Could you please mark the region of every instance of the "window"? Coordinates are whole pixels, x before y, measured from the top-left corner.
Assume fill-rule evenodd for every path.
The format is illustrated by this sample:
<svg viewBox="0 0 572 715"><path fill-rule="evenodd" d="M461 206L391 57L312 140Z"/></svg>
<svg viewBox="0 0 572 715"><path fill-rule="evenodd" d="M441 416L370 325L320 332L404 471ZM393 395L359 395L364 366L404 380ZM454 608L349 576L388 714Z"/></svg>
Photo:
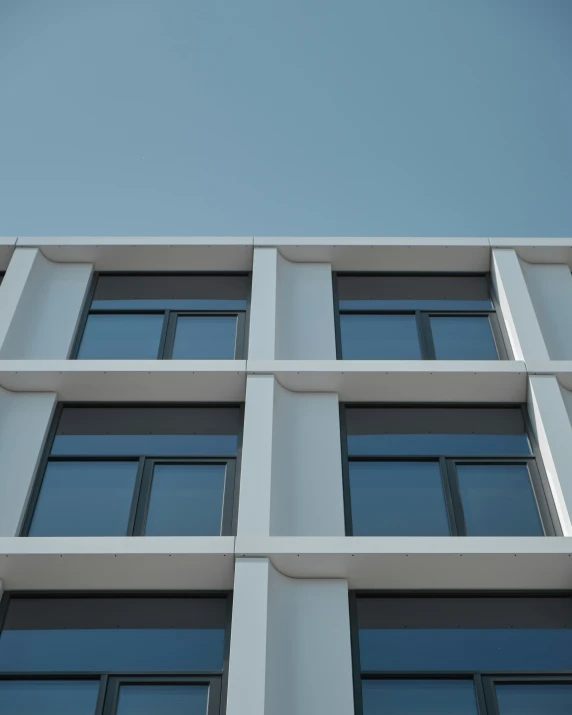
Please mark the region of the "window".
<svg viewBox="0 0 572 715"><path fill-rule="evenodd" d="M0 712L10 715L27 715L40 712L45 715L134 715L145 712L169 715L214 715L219 712L223 664L229 635L230 599L225 595L199 597L195 596L9 596L5 597L6 615L0 637Z"/></svg>
<svg viewBox="0 0 572 715"><path fill-rule="evenodd" d="M357 536L530 536L553 535L555 531L551 513L531 444L525 428L525 413L522 407L453 407L433 406L413 407L361 406L342 407L341 414L344 443L344 478L346 505L346 534Z"/></svg>
<svg viewBox="0 0 572 715"><path fill-rule="evenodd" d="M572 600L569 596L398 596L358 595L350 594L354 660L356 715L489 715L561 715L572 712Z"/></svg>
<svg viewBox="0 0 572 715"><path fill-rule="evenodd" d="M483 275L456 276L452 275L334 275L338 309L338 359L401 360L496 360L507 357L490 293L487 277Z"/></svg>
<svg viewBox="0 0 572 715"><path fill-rule="evenodd" d="M153 406L66 406L61 407L47 457L41 466L21 533L28 536L102 536L149 535L160 536L229 535L234 529L236 466L242 420L242 408L238 406Z"/></svg>
<svg viewBox="0 0 572 715"><path fill-rule="evenodd" d="M80 340L73 355L78 359L240 359L245 357L245 329L251 277L246 274L208 275L100 274L95 276L91 301L80 332Z"/></svg>

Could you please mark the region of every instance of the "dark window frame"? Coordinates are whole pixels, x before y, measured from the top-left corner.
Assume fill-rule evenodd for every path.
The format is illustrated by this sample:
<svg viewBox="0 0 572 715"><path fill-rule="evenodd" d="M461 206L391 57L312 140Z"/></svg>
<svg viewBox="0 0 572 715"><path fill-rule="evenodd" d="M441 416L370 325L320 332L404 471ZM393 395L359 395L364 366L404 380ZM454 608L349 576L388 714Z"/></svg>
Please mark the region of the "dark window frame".
<svg viewBox="0 0 572 715"><path fill-rule="evenodd" d="M135 682L154 684L184 682L209 685L209 701L206 715L224 715L226 709L232 616L233 592L228 590L216 591L115 591L15 591L3 592L0 602L0 635L3 629L11 598L25 597L38 599L57 598L117 598L160 597L168 601L170 597L179 598L189 597L194 599L207 598L218 598L226 600L225 628L222 671L194 673L172 673L161 671L150 673L125 675L121 673L109 672L70 672L66 671L50 672L10 672L0 671L0 681L34 680L53 681L62 680L93 681L100 680L100 686L96 709L94 715L113 715L116 711L110 708L108 687L111 681L116 680L110 685L117 688L123 683Z"/></svg>
<svg viewBox="0 0 572 715"><path fill-rule="evenodd" d="M127 529L125 537L145 536L144 531L146 521L153 474L154 463L193 464L226 464L225 480L221 518L221 536L231 536L235 534L237 526L240 474L244 420L244 403L158 403L62 402L57 404L43 449L32 482L32 486L24 508L20 527L17 533L21 537L28 537L49 462L94 462L98 461L129 462L138 462L138 466ZM239 409L239 425L236 455L211 457L210 455L186 457L182 456L170 457L150 455L108 456L98 454L75 456L50 456L63 409L67 407L111 408L132 407L191 407L198 408L224 407Z"/></svg>
<svg viewBox="0 0 572 715"><path fill-rule="evenodd" d="M415 315L421 358L421 360L436 360L435 350L430 323L430 317L487 317L489 322L499 361L514 359L503 334L498 316L500 312L489 273L482 272L470 273L462 272L442 273L420 272L336 272L332 272L336 353L336 360L344 360L341 333L341 315ZM401 277L405 278L418 277L433 277L437 278L456 277L485 277L489 288L489 296L493 306L490 310L468 311L445 309L441 311L437 310L400 310L390 309L386 310L378 309L367 310L361 309L340 309L337 282L338 277Z"/></svg>
<svg viewBox="0 0 572 715"><path fill-rule="evenodd" d="M362 671L359 644L359 628L357 610L358 599L377 598L385 596L396 597L414 597L427 599L443 597L468 598L492 596L514 598L536 596L559 596L572 597L569 591L560 592L532 591L497 591L485 590L476 592L450 591L421 592L417 591L370 591L350 590L348 593L353 687L354 691L354 715L363 715L362 680L471 680L474 684L478 715L500 715L494 692L494 685L499 682L520 684L533 683L556 683L561 682L572 683L572 672L516 672L496 671L492 672L456 671Z"/></svg>
<svg viewBox="0 0 572 715"><path fill-rule="evenodd" d="M455 466L457 464L525 464L529 472L533 493L538 509L539 516L545 536L563 536L562 530L539 449L525 405L521 404L489 403L476 404L466 403L345 403L341 402L339 406L340 414L340 429L345 531L346 536L353 536L349 466L350 462L428 462L439 463L445 503L450 529L450 536L466 536L462 503ZM352 407L363 408L414 408L430 407L457 408L461 407L490 409L499 408L520 408L525 426L525 433L530 443L532 456L515 455L462 457L451 455L417 455L413 456L401 455L387 455L349 456L345 410Z"/></svg>
<svg viewBox="0 0 572 715"><path fill-rule="evenodd" d="M93 273L90 285L86 294L82 308L80 318L72 344L68 359L77 360L87 323L90 315L163 315L163 325L156 360L168 360L172 358L176 329L176 324L179 317L224 316L235 316L237 320L234 360L246 360L247 354L250 313L251 290L248 291L245 310L224 311L216 310L211 311L203 309L195 311L190 310L154 309L92 309L91 307L99 278L109 276L113 277L150 276L170 276L201 277L210 276L214 277L239 276L251 278L251 272L215 272L211 271L199 272L168 272L152 271L146 272L136 271L132 272L126 271L102 271Z"/></svg>

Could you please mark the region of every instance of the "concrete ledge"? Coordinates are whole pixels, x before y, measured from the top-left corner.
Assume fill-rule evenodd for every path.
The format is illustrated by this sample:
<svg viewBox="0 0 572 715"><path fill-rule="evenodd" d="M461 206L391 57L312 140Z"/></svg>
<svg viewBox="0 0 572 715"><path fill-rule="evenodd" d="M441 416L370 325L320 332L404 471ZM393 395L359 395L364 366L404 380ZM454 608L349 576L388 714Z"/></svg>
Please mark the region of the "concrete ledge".
<svg viewBox="0 0 572 715"><path fill-rule="evenodd" d="M564 537L361 537L240 537L236 538L236 557L268 557L279 572L293 578L346 578L351 589L538 589L543 590L568 589L572 588L572 538Z"/></svg>
<svg viewBox="0 0 572 715"><path fill-rule="evenodd" d="M254 237L254 247L277 247L283 257L293 262L312 262L329 263L335 271L405 271L409 272L422 271L488 271L490 263L490 245L487 238L429 238L375 237L296 237L262 238Z"/></svg>
<svg viewBox="0 0 572 715"><path fill-rule="evenodd" d="M83 589L112 590L147 589L151 590L184 589L210 590L232 589L234 574L234 537L156 537L0 538L0 576L5 590L79 590Z"/></svg>
<svg viewBox="0 0 572 715"><path fill-rule="evenodd" d="M80 361L56 360L0 360L0 386L8 390L19 392L56 392L59 400L82 401L150 401L154 400L184 402L235 402L244 400L246 389L246 361L130 361L84 360Z"/></svg>
<svg viewBox="0 0 572 715"><path fill-rule="evenodd" d="M572 268L572 238L491 238L490 243L492 248L514 248L520 259L533 264L565 264Z"/></svg>
<svg viewBox="0 0 572 715"><path fill-rule="evenodd" d="M527 371L532 375L552 375L556 377L560 385L566 389L572 390L572 361L560 360L555 361L551 360L526 361Z"/></svg>
<svg viewBox="0 0 572 715"><path fill-rule="evenodd" d="M53 261L76 263L86 262L94 264L94 270L124 271L246 271L252 269L253 241L251 237L73 237L30 237L17 239L18 247L39 247L45 257Z"/></svg>
<svg viewBox="0 0 572 715"><path fill-rule="evenodd" d="M284 388L294 392L337 392L341 401L422 402L524 402L526 398L526 370L523 362L508 361L264 361L249 360L247 366L249 374L273 374Z"/></svg>

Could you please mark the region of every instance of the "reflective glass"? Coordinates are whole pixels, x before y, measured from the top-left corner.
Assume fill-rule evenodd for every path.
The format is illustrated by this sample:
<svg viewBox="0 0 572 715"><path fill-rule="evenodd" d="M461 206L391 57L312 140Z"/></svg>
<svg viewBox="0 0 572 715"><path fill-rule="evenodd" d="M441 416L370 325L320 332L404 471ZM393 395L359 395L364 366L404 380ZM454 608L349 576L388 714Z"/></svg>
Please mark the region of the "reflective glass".
<svg viewBox="0 0 572 715"><path fill-rule="evenodd" d="M56 680L52 681L16 680L18 681L0 680L0 714L5 715L94 715L99 691L99 680L85 681Z"/></svg>
<svg viewBox="0 0 572 715"><path fill-rule="evenodd" d="M198 685L168 684L166 685L124 685L120 686L118 703L116 715L206 715L208 698L208 686Z"/></svg>
<svg viewBox="0 0 572 715"><path fill-rule="evenodd" d="M176 359L234 359L236 338L237 318L233 316L183 316L178 318L172 357Z"/></svg>
<svg viewBox="0 0 572 715"><path fill-rule="evenodd" d="M498 355L489 319L488 317L436 316L431 316L430 320L436 359L443 360L498 360Z"/></svg>
<svg viewBox="0 0 572 715"><path fill-rule="evenodd" d="M496 693L500 715L570 715L572 711L572 683L527 683L525 684L496 685Z"/></svg>
<svg viewBox="0 0 572 715"><path fill-rule="evenodd" d="M491 457L500 456L524 456L532 454L526 434L511 435L507 434L396 434L378 434L348 435L348 451L350 456L441 456L472 457L485 456Z"/></svg>
<svg viewBox="0 0 572 715"><path fill-rule="evenodd" d="M16 630L4 631L0 637L0 670L8 672L140 672L144 673L160 671L171 672L184 672L222 670L224 630L210 629L151 629L141 628L125 629L116 629L60 630Z"/></svg>
<svg viewBox="0 0 572 715"><path fill-rule="evenodd" d="M478 715L477 706L473 682L469 680L403 680L362 680L363 715Z"/></svg>
<svg viewBox="0 0 572 715"><path fill-rule="evenodd" d="M164 318L162 314L93 314L88 316L77 359L157 359Z"/></svg>
<svg viewBox="0 0 572 715"><path fill-rule="evenodd" d="M468 536L540 536L544 534L527 466L523 464L484 464L472 465L458 464L457 472Z"/></svg>
<svg viewBox="0 0 572 715"><path fill-rule="evenodd" d="M543 672L572 670L572 629L494 628L459 628L445 629L429 628L361 629L359 635L361 671L419 672L428 671L487 672Z"/></svg>
<svg viewBox="0 0 572 715"><path fill-rule="evenodd" d="M232 456L236 454L239 436L226 434L215 435L211 434L198 434L179 435L154 434L126 435L116 434L98 435L56 435L51 452L52 456L83 456L98 455L111 457L118 456L145 456L185 457L194 456Z"/></svg>
<svg viewBox="0 0 572 715"><path fill-rule="evenodd" d="M422 358L415 315L376 315L342 314L340 318L342 349L343 359L393 360L404 359L416 360Z"/></svg>
<svg viewBox="0 0 572 715"><path fill-rule="evenodd" d="M201 465L157 464L154 469L151 494L145 531L146 535L182 535L186 536L199 535L221 535L221 521L226 465L222 464Z"/></svg>
<svg viewBox="0 0 572 715"><path fill-rule="evenodd" d="M404 536L424 535L429 536L450 535L439 464L435 462L349 462L353 535Z"/></svg>
<svg viewBox="0 0 572 715"><path fill-rule="evenodd" d="M138 467L138 462L52 462L48 463L29 533L30 536L116 536L126 535Z"/></svg>

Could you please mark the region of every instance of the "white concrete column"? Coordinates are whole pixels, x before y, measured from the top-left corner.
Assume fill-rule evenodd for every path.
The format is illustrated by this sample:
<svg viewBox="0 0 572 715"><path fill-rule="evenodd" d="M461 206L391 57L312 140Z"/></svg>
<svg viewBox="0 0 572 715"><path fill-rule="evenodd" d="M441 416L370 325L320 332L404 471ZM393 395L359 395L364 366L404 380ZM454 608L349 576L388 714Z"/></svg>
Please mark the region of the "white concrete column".
<svg viewBox="0 0 572 715"><path fill-rule="evenodd" d="M48 431L57 397L54 393L13 393L0 388L0 536L16 536L19 530L25 507Z"/></svg>
<svg viewBox="0 0 572 715"><path fill-rule="evenodd" d="M556 377L548 375L531 375L529 379L528 408L536 438L539 444L542 460L546 471L562 529L565 536L572 536L572 526L570 516L572 512L572 427L560 387Z"/></svg>
<svg viewBox="0 0 572 715"><path fill-rule="evenodd" d="M562 264L531 264L521 260L520 262L528 289L551 360L572 360L572 331L570 327L570 317L572 313L572 276L569 266Z"/></svg>
<svg viewBox="0 0 572 715"><path fill-rule="evenodd" d="M274 360L276 352L276 327L278 252L277 248L254 248L250 311L248 358L252 360Z"/></svg>
<svg viewBox="0 0 572 715"><path fill-rule="evenodd" d="M69 353L92 272L92 264L58 264L46 259L37 248L16 248L2 284L2 301L0 305L0 359L66 359Z"/></svg>
<svg viewBox="0 0 572 715"><path fill-rule="evenodd" d="M491 271L493 283L504 319L509 337L513 353L516 360L549 360L549 355L527 286L519 259L514 249L493 249L492 254Z"/></svg>
<svg viewBox="0 0 572 715"><path fill-rule="evenodd" d="M238 534L268 536L270 532L272 456L273 452L275 377L271 375L249 375L247 381L242 446L238 530Z"/></svg>
<svg viewBox="0 0 572 715"><path fill-rule="evenodd" d="M238 530L238 535L333 536L345 535L340 440L339 406L337 393L294 393L282 388L272 375L249 375L247 381L241 472L241 479Z"/></svg>
<svg viewBox="0 0 572 715"><path fill-rule="evenodd" d="M347 581L340 579L290 579L277 572L267 558L255 559L237 559L235 576L227 706L227 715L351 715L353 711L353 690Z"/></svg>
<svg viewBox="0 0 572 715"><path fill-rule="evenodd" d="M250 360L336 359L332 274L331 265L324 263L293 263L283 258L276 248L254 248L248 356Z"/></svg>
<svg viewBox="0 0 572 715"><path fill-rule="evenodd" d="M293 263L278 255L277 305L276 312L276 359L285 360L336 360L336 355L332 271L331 265L324 263Z"/></svg>

